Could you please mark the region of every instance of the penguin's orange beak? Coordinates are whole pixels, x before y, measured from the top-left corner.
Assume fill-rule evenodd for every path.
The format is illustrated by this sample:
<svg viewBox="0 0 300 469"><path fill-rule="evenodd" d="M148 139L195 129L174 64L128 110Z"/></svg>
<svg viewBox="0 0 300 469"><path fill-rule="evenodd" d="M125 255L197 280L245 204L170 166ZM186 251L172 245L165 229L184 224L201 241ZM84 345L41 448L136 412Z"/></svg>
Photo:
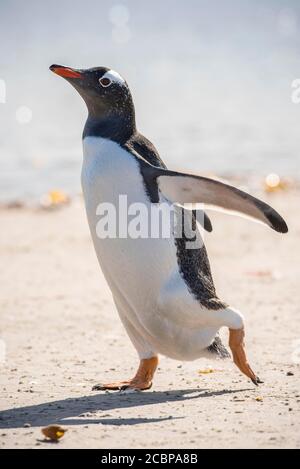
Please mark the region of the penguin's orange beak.
<svg viewBox="0 0 300 469"><path fill-rule="evenodd" d="M82 76L82 74L80 72L69 67L66 67L59 65L54 64L49 67L51 71L58 75L63 77L66 78L81 78Z"/></svg>

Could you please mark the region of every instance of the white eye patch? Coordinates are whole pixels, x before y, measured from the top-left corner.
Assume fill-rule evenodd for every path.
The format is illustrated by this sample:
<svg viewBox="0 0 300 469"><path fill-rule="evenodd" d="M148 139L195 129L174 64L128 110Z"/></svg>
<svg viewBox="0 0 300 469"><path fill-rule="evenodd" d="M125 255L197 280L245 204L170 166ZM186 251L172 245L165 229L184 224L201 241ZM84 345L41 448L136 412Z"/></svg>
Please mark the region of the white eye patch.
<svg viewBox="0 0 300 469"><path fill-rule="evenodd" d="M113 70L109 70L103 75L99 81L101 85L101 86L106 87L110 86L112 83L116 83L122 86L125 85L125 81L118 73Z"/></svg>

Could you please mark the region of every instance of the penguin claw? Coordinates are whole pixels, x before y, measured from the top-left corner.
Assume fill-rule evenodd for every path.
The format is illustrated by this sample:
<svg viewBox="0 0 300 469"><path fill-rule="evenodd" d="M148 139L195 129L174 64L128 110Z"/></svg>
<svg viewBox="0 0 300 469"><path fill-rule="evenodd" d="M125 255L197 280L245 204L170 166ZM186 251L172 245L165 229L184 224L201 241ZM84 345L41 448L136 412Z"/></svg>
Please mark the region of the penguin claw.
<svg viewBox="0 0 300 469"><path fill-rule="evenodd" d="M95 385L92 387L92 391L101 390L102 386L101 388L101 385Z"/></svg>
<svg viewBox="0 0 300 469"><path fill-rule="evenodd" d="M257 384L261 384L265 383L261 380L260 379L260 378L256 376L255 379L251 378L251 381L257 386L259 385Z"/></svg>
<svg viewBox="0 0 300 469"><path fill-rule="evenodd" d="M105 385L100 384L96 384L98 385L94 385L92 388L92 391L98 391L105 390Z"/></svg>
<svg viewBox="0 0 300 469"><path fill-rule="evenodd" d="M92 388L92 391L99 391L107 389L105 387L105 385L100 384L96 384L98 385L94 385Z"/></svg>
<svg viewBox="0 0 300 469"><path fill-rule="evenodd" d="M122 391L124 391L128 389L129 387L128 383L127 385L125 385L121 386L119 390Z"/></svg>

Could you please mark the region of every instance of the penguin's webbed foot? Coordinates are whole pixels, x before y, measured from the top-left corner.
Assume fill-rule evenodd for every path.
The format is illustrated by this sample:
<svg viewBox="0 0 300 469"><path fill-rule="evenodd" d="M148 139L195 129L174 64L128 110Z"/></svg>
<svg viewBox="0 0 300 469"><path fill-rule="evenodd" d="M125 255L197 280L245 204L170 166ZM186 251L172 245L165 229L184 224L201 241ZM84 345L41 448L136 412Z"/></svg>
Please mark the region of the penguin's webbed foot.
<svg viewBox="0 0 300 469"><path fill-rule="evenodd" d="M230 334L229 337L229 345L232 352L234 362L240 370L244 374L251 379L252 382L256 385L263 383L255 374L251 368L247 360L245 349L244 339L245 333L244 328L234 330L236 329L229 329Z"/></svg>
<svg viewBox="0 0 300 469"><path fill-rule="evenodd" d="M133 378L132 380L116 382L101 384L94 385L92 389L94 391L115 390L116 390L120 391L129 389L143 391L141 390L146 390L151 388L152 384L152 382L142 381L135 381Z"/></svg>
<svg viewBox="0 0 300 469"><path fill-rule="evenodd" d="M129 379L128 381L123 381L101 384L97 384L92 387L93 392L94 391L109 390L120 390L125 386L126 386L130 383Z"/></svg>
<svg viewBox="0 0 300 469"><path fill-rule="evenodd" d="M101 390L125 390L129 389L143 391L151 388L152 384L152 379L156 370L158 362L158 357L152 357L148 359L142 359L136 374L133 379L125 381L114 382L110 383L100 384L93 386L92 390L100 391Z"/></svg>

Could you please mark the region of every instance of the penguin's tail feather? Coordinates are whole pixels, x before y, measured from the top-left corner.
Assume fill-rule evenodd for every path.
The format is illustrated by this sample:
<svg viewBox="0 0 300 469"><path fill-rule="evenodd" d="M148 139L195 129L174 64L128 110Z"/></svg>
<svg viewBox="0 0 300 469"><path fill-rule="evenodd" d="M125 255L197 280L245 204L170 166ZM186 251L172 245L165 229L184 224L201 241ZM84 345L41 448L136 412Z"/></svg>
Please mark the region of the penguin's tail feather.
<svg viewBox="0 0 300 469"><path fill-rule="evenodd" d="M220 337L218 336L220 335L216 335L215 339L209 347L207 347L207 351L216 358L224 359L232 357L222 342Z"/></svg>

